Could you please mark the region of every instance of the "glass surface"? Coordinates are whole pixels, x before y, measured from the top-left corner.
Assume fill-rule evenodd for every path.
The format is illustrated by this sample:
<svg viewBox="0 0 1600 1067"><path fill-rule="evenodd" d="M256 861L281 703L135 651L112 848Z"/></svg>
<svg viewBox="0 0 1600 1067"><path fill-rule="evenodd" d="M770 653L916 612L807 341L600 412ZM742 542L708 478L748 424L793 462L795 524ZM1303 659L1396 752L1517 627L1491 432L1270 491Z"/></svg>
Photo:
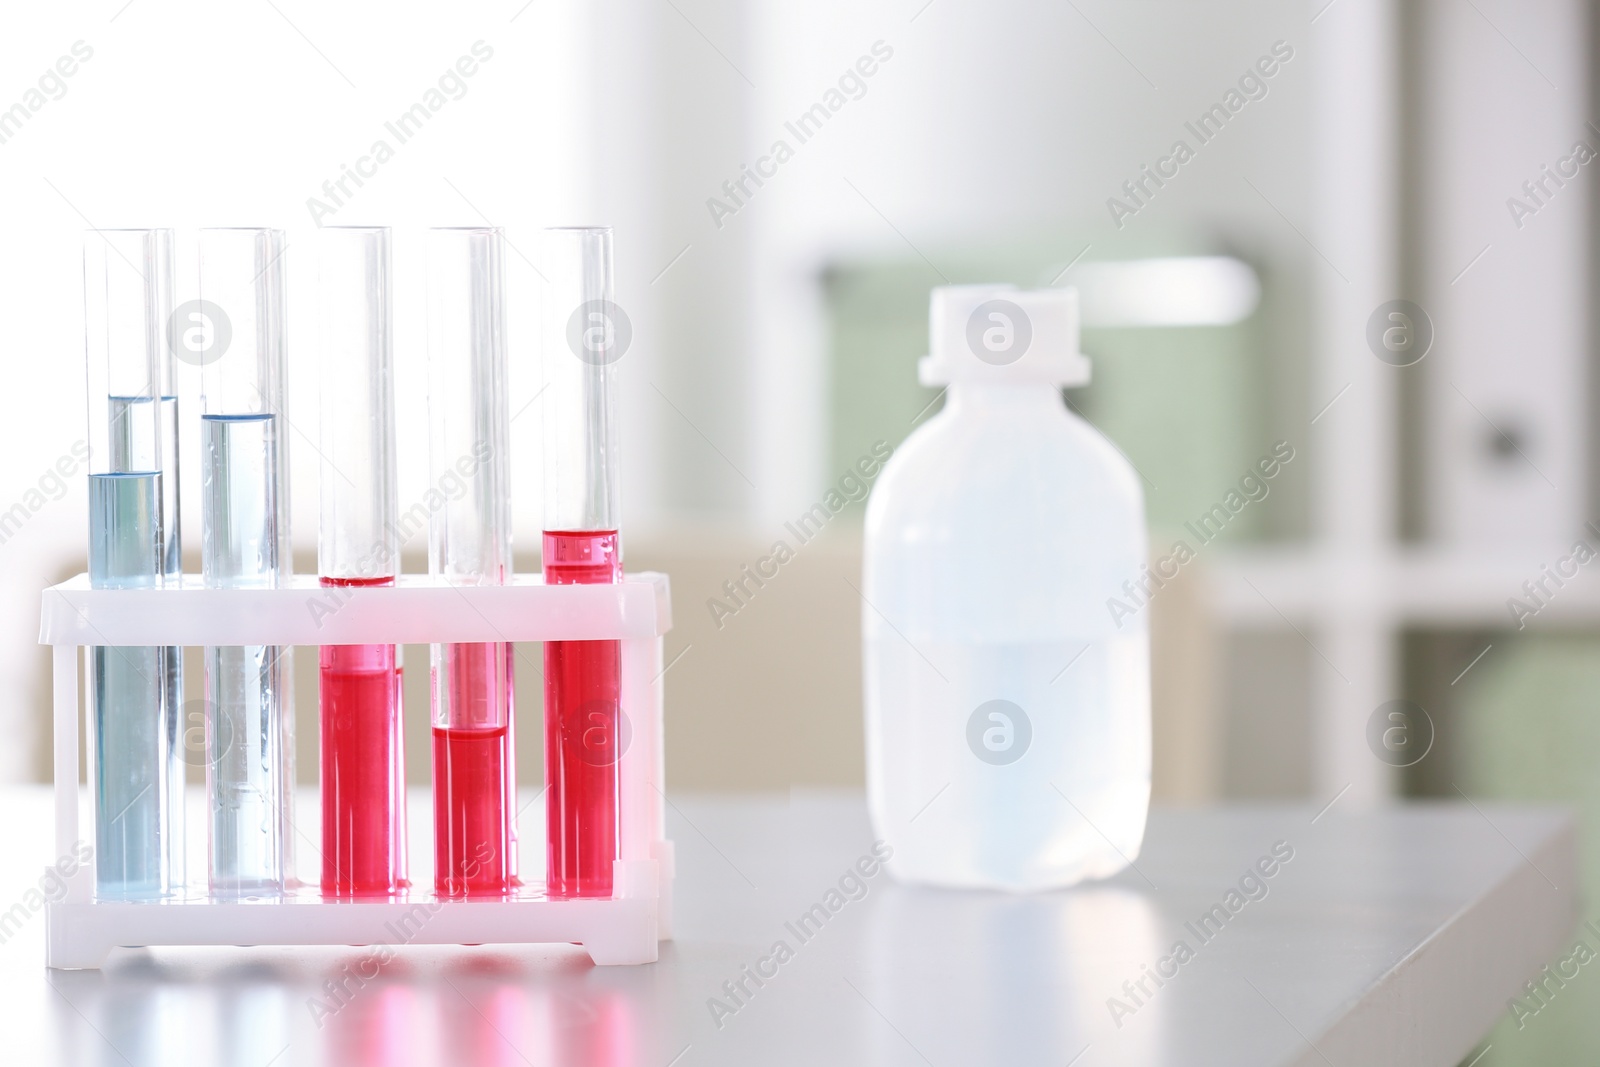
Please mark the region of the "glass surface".
<svg viewBox="0 0 1600 1067"><path fill-rule="evenodd" d="M181 798L183 777L178 718L168 695L176 649L161 647L94 647L89 650L91 679L90 701L96 846L96 896L108 899L154 899L172 891L182 880ZM151 473L90 475L90 581L97 588L157 588L163 582L158 563L160 475Z"/></svg>
<svg viewBox="0 0 1600 1067"><path fill-rule="evenodd" d="M83 239L89 463L91 473L161 469L156 398L172 395L163 376L171 373L163 335L171 312L171 230L147 229L143 230L88 230Z"/></svg>
<svg viewBox="0 0 1600 1067"><path fill-rule="evenodd" d="M615 530L618 524L618 435L616 397L617 361L625 350L624 324L614 302L610 228L565 228L545 230L543 273L549 283L544 287L542 342L545 466L544 527L548 530Z"/></svg>
<svg viewBox="0 0 1600 1067"><path fill-rule="evenodd" d="M205 649L207 787L211 812L209 876L212 891L222 895L275 893L284 887L290 836L289 803L292 727L284 709L287 677L281 649L274 646L224 646ZM276 415L208 415L202 418L204 532L202 576L207 586L226 588L272 588L278 583L276 473L279 451Z"/></svg>
<svg viewBox="0 0 1600 1067"><path fill-rule="evenodd" d="M211 588L274 588L289 575L284 408L285 371L283 237L280 231L253 229L206 229L199 234L201 317L195 324L215 347L202 355L202 578ZM216 895L270 895L281 891L290 876L293 838L290 799L293 777L293 719L288 680L292 676L288 649L268 646L206 648L206 764L211 820L209 884Z"/></svg>
<svg viewBox="0 0 1600 1067"><path fill-rule="evenodd" d="M545 478L543 567L547 584L615 582L621 577L618 523L616 361L624 352L623 321L613 301L611 231L607 228L548 229L544 236L546 291L543 327ZM545 647L545 765L547 789L547 889L552 896L603 897L611 895L618 844L619 645L616 641L546 642Z"/></svg>
<svg viewBox="0 0 1600 1067"><path fill-rule="evenodd" d="M391 584L399 566L396 520L392 326L387 228L327 228L317 231L319 278L321 510L319 526L319 570L323 585L348 590ZM338 896L394 893L407 885L400 665L394 645L330 645L321 647L319 686L323 844L321 885L325 893Z"/></svg>
<svg viewBox="0 0 1600 1067"><path fill-rule="evenodd" d="M157 588L178 578L181 546L178 528L177 403L171 391L171 358L164 340L172 299L171 230L88 230L83 245L89 460L89 576L95 588ZM173 891L183 880L182 752L178 743L183 663L179 648L91 648L89 708L94 758L92 778L97 849L97 896L122 899L153 899Z"/></svg>
<svg viewBox="0 0 1600 1067"><path fill-rule="evenodd" d="M320 775L322 787L322 891L329 896L380 896L395 893L408 885L406 868L403 734L401 730L400 670L394 645L327 645L320 648Z"/></svg>
<svg viewBox="0 0 1600 1067"><path fill-rule="evenodd" d="M442 896L504 895L516 882L518 872L514 774L513 647L509 642L447 645L435 663L433 682L436 706L447 703L451 713L450 725L435 724L432 731L434 792L435 888Z"/></svg>
<svg viewBox="0 0 1600 1067"><path fill-rule="evenodd" d="M162 572L168 584L181 585L182 575L179 440L180 410L179 397L171 395L163 395L157 408L161 443L159 455L164 476L161 483ZM181 694L181 683L176 692Z"/></svg>
<svg viewBox="0 0 1600 1067"><path fill-rule="evenodd" d="M620 795L617 768L623 742L620 702L620 641L564 641L544 644L546 809L547 813L547 890L552 897L609 897L613 889L613 864L618 856ZM548 584L594 584L620 581L621 564L615 531L581 532L545 532L543 545L544 577Z"/></svg>
<svg viewBox="0 0 1600 1067"><path fill-rule="evenodd" d="M508 426L501 234L496 228L431 230L428 239L428 320L431 483L445 498L430 518L429 569L433 578L455 585L504 585L512 570L508 475ZM450 896L506 893L516 882L513 646L509 643L434 645L430 648L436 890Z"/></svg>
<svg viewBox="0 0 1600 1067"><path fill-rule="evenodd" d="M395 446L389 234L387 228L327 228L317 231L320 352L318 356L320 404L321 509L319 527L319 572L324 578L391 578L399 569L399 545L396 533Z"/></svg>

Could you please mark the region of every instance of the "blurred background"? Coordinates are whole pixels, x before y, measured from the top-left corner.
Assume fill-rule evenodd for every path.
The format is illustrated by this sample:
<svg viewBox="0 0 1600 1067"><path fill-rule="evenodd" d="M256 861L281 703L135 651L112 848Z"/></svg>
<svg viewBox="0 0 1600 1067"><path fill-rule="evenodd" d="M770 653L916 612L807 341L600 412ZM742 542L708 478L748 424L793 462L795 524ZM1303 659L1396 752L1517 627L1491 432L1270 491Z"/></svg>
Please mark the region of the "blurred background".
<svg viewBox="0 0 1600 1067"><path fill-rule="evenodd" d="M289 231L290 406L297 569L314 571L318 467L308 234L319 223L395 226L401 510L426 492L422 229L488 223L507 228L518 569L537 569L539 478L536 231L547 224L615 225L619 300L635 326L625 369L625 550L628 566L671 574L676 616L667 651L669 781L690 790L862 784L859 604L862 503L852 503L735 614L713 613L713 601L878 441L894 448L943 402L916 384L930 286L981 281L1080 286L1095 382L1067 400L1128 455L1143 477L1155 556L1183 540L1196 555L1153 599L1156 798L1169 804L1269 798L1358 805L1405 797L1561 800L1582 809L1588 884L1599 884L1600 604L1593 312L1596 11L1586 0L1131 0L746 3L735 0L550 0L370 6L267 0L231 7L151 0L9 10L0 49L0 285L13 383L0 398L0 585L1 779L48 778L48 654L35 644L39 589L84 570L81 232L85 227L177 226L179 301L193 295L196 226L275 226ZM1531 1019L1502 1025L1483 1064L1565 1062L1600 1040L1600 981L1589 978ZM411 778L426 781L426 648L407 649ZM298 657L302 777L315 772L315 656ZM198 470L191 431L182 460L187 571L198 570ZM1227 495L1273 450L1292 454L1263 497L1235 511ZM522 777L539 780L538 730L520 734ZM420 102L430 117L402 141L389 125ZM538 722L532 672L518 688L523 722ZM1217 504L1232 516L1214 539L1195 530ZM198 372L180 362L179 390L192 411ZM425 571L423 534L406 545L406 571ZM451 73L465 55L481 59L470 78Z"/></svg>

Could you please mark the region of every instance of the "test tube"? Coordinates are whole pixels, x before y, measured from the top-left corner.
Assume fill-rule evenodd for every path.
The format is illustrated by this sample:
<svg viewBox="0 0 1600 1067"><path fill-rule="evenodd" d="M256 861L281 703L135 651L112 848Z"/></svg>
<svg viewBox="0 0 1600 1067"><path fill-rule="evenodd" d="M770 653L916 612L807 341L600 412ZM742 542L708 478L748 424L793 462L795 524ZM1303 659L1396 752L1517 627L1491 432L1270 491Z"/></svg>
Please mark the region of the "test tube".
<svg viewBox="0 0 1600 1067"><path fill-rule="evenodd" d="M399 564L396 515L389 232L388 228L326 227L317 232L319 275L321 509L319 527L319 571L324 611L335 612L361 588L393 585ZM404 769L399 666L394 645L349 644L320 647L319 699L322 824L322 892L329 897L387 895L406 886Z"/></svg>
<svg viewBox="0 0 1600 1067"><path fill-rule="evenodd" d="M272 229L204 229L199 236L201 305L179 329L198 331L202 395L202 581L207 588L276 588L293 572L287 549L285 387L284 234ZM290 872L293 721L286 647L226 646L205 649L207 787L210 807L209 884L216 897L270 895L282 892Z"/></svg>
<svg viewBox="0 0 1600 1067"><path fill-rule="evenodd" d="M497 228L431 229L427 255L431 486L440 491L444 502L430 517L429 575L450 585L504 585L513 571L507 471L508 425L502 284L502 235ZM436 892L451 897L505 895L516 882L513 646L507 642L434 645L430 649Z"/></svg>
<svg viewBox="0 0 1600 1067"><path fill-rule="evenodd" d="M173 285L170 229L87 231L84 246L89 463L89 576L92 587L112 589L159 588L171 580L168 560L176 557L176 535L164 526L164 466L174 445L162 414L169 398L170 368L165 343ZM90 711L96 839L96 895L106 899L154 899L171 893L182 884L183 850L180 649L169 647L96 647L90 649Z"/></svg>
<svg viewBox="0 0 1600 1067"><path fill-rule="evenodd" d="M612 290L611 232L609 228L559 228L545 231L547 293L543 329L545 444L545 486L542 558L544 581L549 584L613 583L620 580L615 359L620 355ZM613 865L618 855L618 794L620 641L563 641L545 643L545 751L547 834L547 892L550 897L610 897L613 889Z"/></svg>
<svg viewBox="0 0 1600 1067"><path fill-rule="evenodd" d="M160 483L160 499L162 542L161 566L165 585L176 588L182 586L181 518L180 495L179 401L175 377L172 310L173 275L172 230L162 228L160 242L167 250L161 255L167 265L156 272L164 279L160 283L167 295L163 298L160 322L164 343L158 343L156 360L159 385L158 425L163 476ZM183 762L186 731L182 649L173 646L164 658L166 699L171 706L179 747L179 763ZM185 780L180 776L177 780L174 803L181 813Z"/></svg>

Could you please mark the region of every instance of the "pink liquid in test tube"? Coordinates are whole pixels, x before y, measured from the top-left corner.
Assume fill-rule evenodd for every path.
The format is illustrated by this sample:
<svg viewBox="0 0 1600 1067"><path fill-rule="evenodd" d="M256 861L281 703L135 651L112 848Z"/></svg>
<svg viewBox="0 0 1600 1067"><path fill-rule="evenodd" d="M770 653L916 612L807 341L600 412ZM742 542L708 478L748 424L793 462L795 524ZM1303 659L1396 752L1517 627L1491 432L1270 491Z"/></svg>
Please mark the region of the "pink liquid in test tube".
<svg viewBox="0 0 1600 1067"><path fill-rule="evenodd" d="M404 810L403 753L400 748L400 674L394 645L328 645L320 647L320 688L323 868L322 887L326 894L361 896L387 893L404 886ZM355 587L393 584L391 579L324 579L323 586Z"/></svg>
<svg viewBox="0 0 1600 1067"><path fill-rule="evenodd" d="M620 732L620 641L569 641L545 643L545 734L548 828L548 892L553 896L611 896L612 864L617 854L617 749ZM616 530L585 532L545 531L543 539L544 577L548 584L614 583L622 577Z"/></svg>
<svg viewBox="0 0 1600 1067"><path fill-rule="evenodd" d="M434 726L432 732L434 782L436 891L451 897L504 894L516 883L513 718L499 714L483 725ZM511 644L487 643L443 646L448 660L449 698L455 706L491 702L509 709L513 706Z"/></svg>
<svg viewBox="0 0 1600 1067"><path fill-rule="evenodd" d="M623 575L618 524L616 365L626 346L625 319L612 301L611 232L605 228L565 228L545 231L547 281L543 336L545 438L544 579L549 585L618 583ZM623 830L619 823L619 762L626 737L621 697L621 645L615 640L553 641L545 644L545 751L547 839L546 890L551 897L611 897Z"/></svg>
<svg viewBox="0 0 1600 1067"><path fill-rule="evenodd" d="M327 226L318 232L321 499L318 564L326 608L335 614L364 588L393 585L399 562L396 511L388 229ZM325 896L342 898L392 895L406 887L406 821L400 666L394 645L324 645L319 654L320 775L322 812L322 890Z"/></svg>
<svg viewBox="0 0 1600 1067"><path fill-rule="evenodd" d="M429 571L433 579L454 585L502 585L512 570L507 458L508 427L500 230L484 227L428 231L428 314L431 484L462 486L433 511L430 522ZM502 642L433 645L430 651L436 893L453 898L505 896L518 884L515 789L513 645Z"/></svg>

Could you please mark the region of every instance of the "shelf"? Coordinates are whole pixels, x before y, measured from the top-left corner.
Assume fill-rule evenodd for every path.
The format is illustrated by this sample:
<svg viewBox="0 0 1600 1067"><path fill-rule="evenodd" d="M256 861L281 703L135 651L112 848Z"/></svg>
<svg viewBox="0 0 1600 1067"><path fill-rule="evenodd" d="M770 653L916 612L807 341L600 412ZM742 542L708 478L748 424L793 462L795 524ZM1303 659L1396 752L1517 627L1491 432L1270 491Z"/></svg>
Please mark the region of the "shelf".
<svg viewBox="0 0 1600 1067"><path fill-rule="evenodd" d="M1230 623L1281 626L1285 617L1301 624L1341 618L1374 620L1392 627L1414 624L1516 628L1517 620L1506 603L1511 597L1537 608L1523 587L1524 582L1546 580L1545 606L1526 622L1529 627L1555 624L1600 623L1600 559L1580 567L1559 587L1545 577L1544 567L1554 568L1572 549L1558 545L1544 549L1492 555L1430 548L1401 549L1358 555L1300 547L1263 547L1233 550L1209 560L1205 574L1217 612Z"/></svg>

